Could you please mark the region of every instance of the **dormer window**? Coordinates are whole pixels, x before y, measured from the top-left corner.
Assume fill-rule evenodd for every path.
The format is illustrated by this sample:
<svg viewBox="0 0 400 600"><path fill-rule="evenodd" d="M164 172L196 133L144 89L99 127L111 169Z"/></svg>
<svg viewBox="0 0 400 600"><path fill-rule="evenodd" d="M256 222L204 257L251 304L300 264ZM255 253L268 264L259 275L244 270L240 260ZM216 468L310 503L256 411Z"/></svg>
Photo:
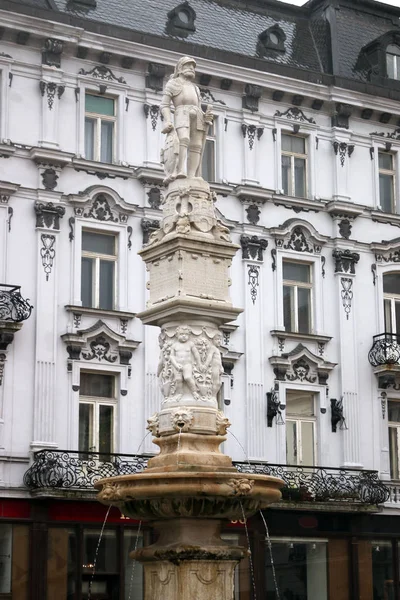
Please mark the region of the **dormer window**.
<svg viewBox="0 0 400 600"><path fill-rule="evenodd" d="M263 32L258 36L259 40L257 46L257 54L261 57L272 54L269 51L285 52L285 46L286 36L284 32L279 25L276 24Z"/></svg>
<svg viewBox="0 0 400 600"><path fill-rule="evenodd" d="M193 8L189 4L188 2L184 2L173 9L168 13L168 20L166 28L166 32L170 35L182 37L187 37L190 33L194 33L196 29L195 24L196 14Z"/></svg>
<svg viewBox="0 0 400 600"><path fill-rule="evenodd" d="M396 45L389 45L386 50L386 54L387 74L388 78L393 79L400 80L400 47Z"/></svg>

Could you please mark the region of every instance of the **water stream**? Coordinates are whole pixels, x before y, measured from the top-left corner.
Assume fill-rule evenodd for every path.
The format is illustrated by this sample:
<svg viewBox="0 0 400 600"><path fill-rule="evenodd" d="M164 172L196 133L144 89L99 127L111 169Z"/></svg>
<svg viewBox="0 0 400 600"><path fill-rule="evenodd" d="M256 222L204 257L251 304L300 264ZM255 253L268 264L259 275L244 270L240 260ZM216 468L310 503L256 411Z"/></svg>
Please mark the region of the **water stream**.
<svg viewBox="0 0 400 600"><path fill-rule="evenodd" d="M135 569L137 561L134 559L133 561L131 575L130 580L129 591L128 600L131 600L131 596L133 589L133 582ZM134 550L136 552L140 535L142 521L139 521L139 524L137 532Z"/></svg>
<svg viewBox="0 0 400 600"><path fill-rule="evenodd" d="M246 451L244 447L238 438L228 429L228 433L233 436L235 440L236 440L242 450L244 455L245 461L251 468L251 464L250 462Z"/></svg>
<svg viewBox="0 0 400 600"><path fill-rule="evenodd" d="M102 526L99 537L95 553L95 557L94 557L92 573L89 585L88 594L88 600L92 599L91 598L91 594L93 581L95 573L97 560L98 558L99 550L106 523L111 509L111 505L110 505L107 510Z"/></svg>
<svg viewBox="0 0 400 600"><path fill-rule="evenodd" d="M137 450L136 454L139 454L141 448L146 439L150 434L151 436L151 432L149 431L144 437L141 442Z"/></svg>
<svg viewBox="0 0 400 600"><path fill-rule="evenodd" d="M276 594L276 600L280 600L280 595L277 581L275 567L273 558L273 554L272 545L266 520L261 510L259 512L264 524L266 532L268 549L269 549L270 559L273 578Z"/></svg>
<svg viewBox="0 0 400 600"><path fill-rule="evenodd" d="M245 528L246 536L248 545L249 555L249 560L253 590L253 600L257 600L256 591L256 585L254 571L250 541L247 525L247 521L242 502L240 502L241 509L242 513L243 521Z"/></svg>

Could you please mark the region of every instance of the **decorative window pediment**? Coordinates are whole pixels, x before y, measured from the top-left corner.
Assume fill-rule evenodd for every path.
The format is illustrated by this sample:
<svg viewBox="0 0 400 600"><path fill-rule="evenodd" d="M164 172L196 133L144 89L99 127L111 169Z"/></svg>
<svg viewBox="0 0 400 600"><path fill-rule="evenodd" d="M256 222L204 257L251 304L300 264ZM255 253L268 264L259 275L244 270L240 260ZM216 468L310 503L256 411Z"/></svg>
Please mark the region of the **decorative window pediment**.
<svg viewBox="0 0 400 600"><path fill-rule="evenodd" d="M386 33L376 39L372 42L362 48L356 65L356 69L365 72L369 80L378 83L380 79L400 79L400 71L397 75L397 69L390 57L396 57L400 55L400 33L397 29Z"/></svg>
<svg viewBox="0 0 400 600"><path fill-rule="evenodd" d="M279 227L270 229L270 233L275 239L276 247L285 250L291 250L297 252L313 254L320 254L323 246L326 242L328 238L319 234L315 228L309 223L300 219L289 219Z"/></svg>
<svg viewBox="0 0 400 600"><path fill-rule="evenodd" d="M105 186L91 186L81 193L74 195L68 195L67 199L74 207L75 216L94 219L101 222L120 223L127 223L128 217L136 211L136 206L128 203L115 191Z"/></svg>
<svg viewBox="0 0 400 600"><path fill-rule="evenodd" d="M326 385L330 373L337 364L326 361L321 357L314 354L300 342L291 352L283 354L279 356L271 356L269 360L274 369L275 376L279 380L284 381Z"/></svg>
<svg viewBox="0 0 400 600"><path fill-rule="evenodd" d="M129 365L133 350L137 348L140 342L126 339L126 337L117 333L101 320L98 320L95 324L84 330L80 330L75 333L67 333L61 336L66 346L69 360L95 361L113 364Z"/></svg>
<svg viewBox="0 0 400 600"><path fill-rule="evenodd" d="M379 243L371 243L371 249L375 254L375 259L377 263L400 263L400 238L395 238L389 241L384 240Z"/></svg>

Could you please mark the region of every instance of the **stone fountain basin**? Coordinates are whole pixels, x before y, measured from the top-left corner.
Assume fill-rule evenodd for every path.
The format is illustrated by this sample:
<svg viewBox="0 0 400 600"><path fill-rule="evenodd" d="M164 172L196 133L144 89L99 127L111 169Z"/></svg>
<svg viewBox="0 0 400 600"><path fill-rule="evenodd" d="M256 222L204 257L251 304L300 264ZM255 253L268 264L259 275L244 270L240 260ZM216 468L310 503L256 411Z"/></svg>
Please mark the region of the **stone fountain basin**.
<svg viewBox="0 0 400 600"><path fill-rule="evenodd" d="M145 472L137 474L113 477L100 480L94 486L99 489L98 500L104 504L118 506L123 514L134 519L153 520L188 517L238 520L249 516L281 499L280 489L284 484L282 480L269 476L255 474L249 475L236 472L181 472L177 471Z"/></svg>

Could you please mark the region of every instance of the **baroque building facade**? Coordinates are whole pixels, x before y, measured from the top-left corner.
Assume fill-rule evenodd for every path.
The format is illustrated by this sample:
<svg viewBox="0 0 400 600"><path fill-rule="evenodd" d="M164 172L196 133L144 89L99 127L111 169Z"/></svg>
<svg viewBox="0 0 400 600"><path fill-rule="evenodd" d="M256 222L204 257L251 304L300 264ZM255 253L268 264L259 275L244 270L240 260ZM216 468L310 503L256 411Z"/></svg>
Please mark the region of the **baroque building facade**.
<svg viewBox="0 0 400 600"><path fill-rule="evenodd" d="M163 87L180 55L195 56L203 106L212 105L214 120L206 139L202 171L214 191L218 216L239 248L231 266L232 303L245 309L236 321L221 328L224 377L218 401L232 424L223 448L243 471L277 475L285 480L282 502L246 523L253 557L238 568L235 600L279 597L306 600L399 599L400 487L400 184L400 10L368 0L312 0L301 9L271 0L251 3L197 0L178 4L173 0L129 6L107 0L40 0L33 2L3 0L0 9L0 170L0 598L18 600L87 599L90 584L92 600L143 598L141 568L130 563L127 551L151 542L151 531L111 509L97 559L96 550L106 508L96 503L92 485L99 477L140 471L157 448L146 433L147 419L160 407L158 331L134 318L147 307L146 271L138 253L159 228L163 195L161 96ZM244 523L227 524L226 541L248 543Z"/></svg>

